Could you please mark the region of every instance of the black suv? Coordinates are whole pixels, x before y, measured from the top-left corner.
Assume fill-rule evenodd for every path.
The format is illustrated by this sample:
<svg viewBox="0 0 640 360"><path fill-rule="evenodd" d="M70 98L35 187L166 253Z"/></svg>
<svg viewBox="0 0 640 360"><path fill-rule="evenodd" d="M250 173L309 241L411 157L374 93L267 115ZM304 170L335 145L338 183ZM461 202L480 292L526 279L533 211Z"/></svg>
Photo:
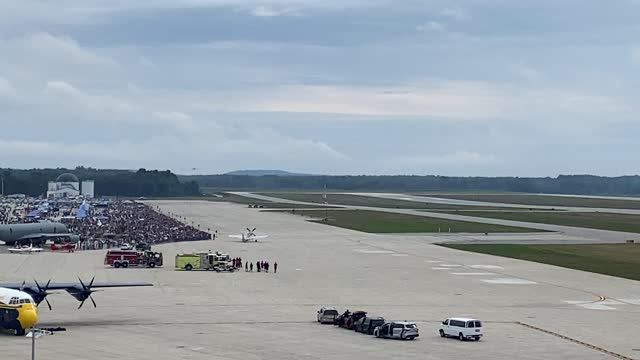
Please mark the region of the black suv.
<svg viewBox="0 0 640 360"><path fill-rule="evenodd" d="M379 326L381 326L385 323L385 319L382 317L371 317L367 316L367 317L362 318L354 323L353 328L354 331L370 335L373 335L374 329Z"/></svg>

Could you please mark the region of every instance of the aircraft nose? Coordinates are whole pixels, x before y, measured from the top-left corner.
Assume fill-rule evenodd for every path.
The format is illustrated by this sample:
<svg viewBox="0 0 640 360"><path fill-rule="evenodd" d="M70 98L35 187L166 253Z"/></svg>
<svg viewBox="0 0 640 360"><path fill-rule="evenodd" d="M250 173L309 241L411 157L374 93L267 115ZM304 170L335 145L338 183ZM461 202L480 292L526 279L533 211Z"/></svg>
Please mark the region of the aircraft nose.
<svg viewBox="0 0 640 360"><path fill-rule="evenodd" d="M34 308L30 307L24 308L24 307L19 310L19 313L18 320L23 329L28 329L33 325L37 323L38 317L37 312Z"/></svg>

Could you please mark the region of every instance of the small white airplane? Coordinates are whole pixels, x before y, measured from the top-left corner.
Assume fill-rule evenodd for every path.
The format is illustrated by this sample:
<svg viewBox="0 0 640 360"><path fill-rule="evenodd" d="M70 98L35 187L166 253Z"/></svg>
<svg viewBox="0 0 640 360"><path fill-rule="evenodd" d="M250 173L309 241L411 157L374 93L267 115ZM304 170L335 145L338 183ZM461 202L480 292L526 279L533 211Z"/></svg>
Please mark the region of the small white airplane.
<svg viewBox="0 0 640 360"><path fill-rule="evenodd" d="M31 243L29 246L23 245L25 246L19 246L19 245L14 248L10 248L7 250L11 253L27 253L42 252L44 248L34 247Z"/></svg>
<svg viewBox="0 0 640 360"><path fill-rule="evenodd" d="M239 235L229 235L229 237L234 238L238 238L242 240L242 242L248 242L253 241L257 243L258 239L262 239L268 237L268 235L256 235L255 232L256 228L255 228L251 231L248 227L247 230L248 231L246 235L244 233Z"/></svg>

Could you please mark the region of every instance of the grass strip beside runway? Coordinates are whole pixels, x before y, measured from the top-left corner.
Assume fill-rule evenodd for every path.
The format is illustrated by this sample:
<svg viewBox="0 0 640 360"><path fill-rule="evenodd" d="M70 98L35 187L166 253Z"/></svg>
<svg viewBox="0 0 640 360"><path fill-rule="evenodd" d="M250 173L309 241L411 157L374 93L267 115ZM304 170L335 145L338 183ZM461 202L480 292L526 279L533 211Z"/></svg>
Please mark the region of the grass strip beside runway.
<svg viewBox="0 0 640 360"><path fill-rule="evenodd" d="M583 207L598 208L635 209L640 209L640 200L608 199L593 198L573 197L540 195L520 194L420 194L415 194L432 197L450 199L497 203L519 204L526 205L549 206Z"/></svg>
<svg viewBox="0 0 640 360"><path fill-rule="evenodd" d="M371 233L448 233L450 228L451 233L524 233L539 232L540 230L463 221L451 220L422 216L363 210L294 210L267 210L284 212L314 218L314 222ZM330 220L324 221L325 215Z"/></svg>
<svg viewBox="0 0 640 360"><path fill-rule="evenodd" d="M541 211L525 212L471 211L459 212L445 211L448 213L467 216L488 218L509 220L527 222L559 225L625 232L640 233L640 215L593 212L545 212Z"/></svg>
<svg viewBox="0 0 640 360"><path fill-rule="evenodd" d="M640 280L640 244L588 244L566 245L532 245L510 244L438 244L438 245L454 249L513 258L602 274L636 280Z"/></svg>

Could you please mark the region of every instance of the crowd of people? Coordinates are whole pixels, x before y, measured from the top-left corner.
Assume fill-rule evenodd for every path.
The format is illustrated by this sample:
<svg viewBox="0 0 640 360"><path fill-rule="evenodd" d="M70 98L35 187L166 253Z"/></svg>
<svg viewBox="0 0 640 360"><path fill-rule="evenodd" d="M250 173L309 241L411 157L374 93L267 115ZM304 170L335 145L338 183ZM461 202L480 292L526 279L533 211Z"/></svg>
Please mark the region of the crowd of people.
<svg viewBox="0 0 640 360"><path fill-rule="evenodd" d="M118 242L143 242L149 244L155 244L167 242L175 242L201 240L210 240L213 236L208 232L183 223L175 219L154 210L145 204L128 201L116 201L110 203L106 208L97 210L93 216L82 219L61 219L71 232L80 235L81 241L90 243L99 238L103 240L108 239L118 239Z"/></svg>
<svg viewBox="0 0 640 360"><path fill-rule="evenodd" d="M61 222L66 226L69 232L80 236L80 242L77 249L84 250L118 247L126 243L138 243L155 244L169 242L207 240L215 238L215 232L186 224L160 212L145 204L129 200L99 200L85 202L81 199L62 199L52 200L36 198L10 199L4 198L0 200L0 223L23 223L47 221ZM83 211L82 216L78 215L81 207Z"/></svg>

